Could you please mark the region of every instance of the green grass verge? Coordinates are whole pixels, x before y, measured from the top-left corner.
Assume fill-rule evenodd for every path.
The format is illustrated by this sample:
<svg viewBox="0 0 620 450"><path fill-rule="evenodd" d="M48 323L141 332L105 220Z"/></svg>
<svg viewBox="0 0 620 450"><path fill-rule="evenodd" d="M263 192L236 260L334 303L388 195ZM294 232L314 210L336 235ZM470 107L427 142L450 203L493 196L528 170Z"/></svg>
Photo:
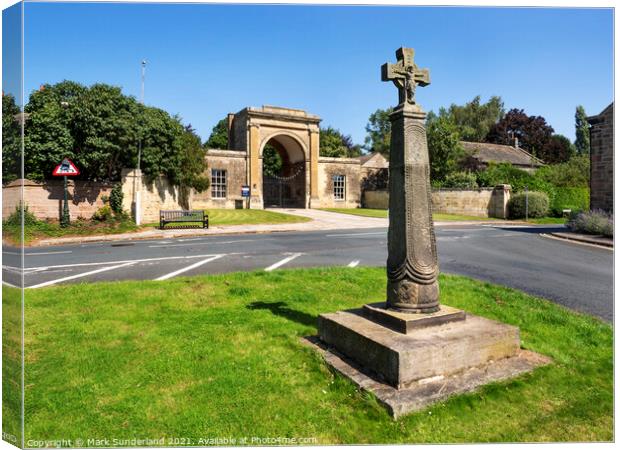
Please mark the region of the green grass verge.
<svg viewBox="0 0 620 450"><path fill-rule="evenodd" d="M106 234L115 234L131 232L141 230L129 219L113 219L106 221L76 220L72 221L68 227L62 228L58 222L44 221L38 221L24 226L24 243L28 244L38 239L54 237L77 236L84 236ZM3 238L9 242L16 243L20 241L20 226L3 223Z"/></svg>
<svg viewBox="0 0 620 450"><path fill-rule="evenodd" d="M567 220L566 218L558 217L544 217L542 218L528 219L527 223L540 224L564 224L568 221Z"/></svg>
<svg viewBox="0 0 620 450"><path fill-rule="evenodd" d="M288 214L266 210L250 209L210 209L205 211L209 218L209 226L216 226L243 225L267 224L300 223L311 221L312 219L305 217ZM150 223L145 226L159 227L159 223ZM188 223L188 225L202 226L200 222ZM166 227L174 228L174 224L169 224Z"/></svg>
<svg viewBox="0 0 620 450"><path fill-rule="evenodd" d="M383 209L357 208L322 208L322 210L327 211L348 214L369 217L384 218L388 218L388 211ZM492 221L498 219L463 215L450 214L434 213L433 217L435 221Z"/></svg>
<svg viewBox="0 0 620 450"><path fill-rule="evenodd" d="M369 217L383 218L387 218L388 214L387 210L381 209L357 208L322 208L322 210L340 213ZM494 221L500 219L492 218L488 218L473 216L452 214L434 213L432 218L436 221ZM538 224L564 224L567 220L564 218L550 217L542 217L544 218L530 219L528 221L529 223Z"/></svg>
<svg viewBox="0 0 620 450"><path fill-rule="evenodd" d="M322 268L179 278L165 282L139 281L70 285L26 291L26 439L106 437L126 438L143 437L188 438L197 446L201 437L315 437L318 444L519 441L608 441L613 439L613 337L610 325L522 292L461 277L444 275L440 276L443 303L520 327L523 347L553 357L554 363L508 382L492 384L475 393L460 396L394 421L372 396L359 392L349 381L330 372L319 355L299 342L301 337L316 334L317 315L384 299L385 272L377 268Z"/></svg>
<svg viewBox="0 0 620 450"><path fill-rule="evenodd" d="M130 219L117 220L114 219L102 222L87 220L73 220L69 227L63 228L56 222L41 221L25 226L24 231L24 243L28 244L38 239L54 237L79 236L88 236L104 234L116 234L139 231L147 227L158 227L160 223L150 223L143 226L138 226ZM231 209L213 209L208 211L210 226L237 225L295 223L310 222L310 218L298 216L265 210ZM4 223L3 228L3 238L9 242L14 243L20 242L20 227ZM203 224L197 223L182 224L199 226ZM173 228L172 223L168 227Z"/></svg>
<svg viewBox="0 0 620 450"><path fill-rule="evenodd" d="M2 414L3 418L2 425L3 439L17 446L21 446L21 350L22 346L21 339L21 290L3 285L2 290Z"/></svg>

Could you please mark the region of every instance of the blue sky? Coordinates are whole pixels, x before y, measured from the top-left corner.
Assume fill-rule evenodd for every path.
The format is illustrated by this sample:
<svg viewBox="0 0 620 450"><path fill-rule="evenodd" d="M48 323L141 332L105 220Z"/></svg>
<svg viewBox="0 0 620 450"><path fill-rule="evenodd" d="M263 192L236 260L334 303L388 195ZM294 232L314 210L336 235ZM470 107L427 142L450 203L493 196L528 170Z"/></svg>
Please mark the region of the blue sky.
<svg viewBox="0 0 620 450"><path fill-rule="evenodd" d="M418 90L417 99L427 111L454 103L461 104L480 94L485 101L491 95L501 95L507 108L523 108L529 115L542 115L559 132L574 140L574 106L583 103L588 114L597 114L613 100L613 13L611 9L553 9L531 8L284 6L160 4L63 4L25 3L25 95L43 84L69 79L87 84L102 82L121 86L126 94L140 96L140 60L148 59L145 94L146 103L179 115L206 139L217 120L246 106L275 105L305 109L323 118L323 125L331 125L352 136L355 142L362 143L369 113L397 103L396 88L380 81L380 64L395 60L394 51L402 45L416 48L416 64L430 69L432 85Z"/></svg>

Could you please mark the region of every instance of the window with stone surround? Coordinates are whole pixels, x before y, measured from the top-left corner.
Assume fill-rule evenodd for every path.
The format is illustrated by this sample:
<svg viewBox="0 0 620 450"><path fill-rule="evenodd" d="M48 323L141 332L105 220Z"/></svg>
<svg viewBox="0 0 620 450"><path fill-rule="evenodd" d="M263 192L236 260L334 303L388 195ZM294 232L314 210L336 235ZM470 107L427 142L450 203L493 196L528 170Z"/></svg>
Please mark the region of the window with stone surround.
<svg viewBox="0 0 620 450"><path fill-rule="evenodd" d="M227 186L226 187L227 179L226 181L227 175L226 170L218 169L212 169L211 174L211 198L222 199L226 198L226 194Z"/></svg>
<svg viewBox="0 0 620 450"><path fill-rule="evenodd" d="M334 196L335 200L345 200L346 189L345 188L346 183L346 179L345 175L336 175L333 177L334 191Z"/></svg>

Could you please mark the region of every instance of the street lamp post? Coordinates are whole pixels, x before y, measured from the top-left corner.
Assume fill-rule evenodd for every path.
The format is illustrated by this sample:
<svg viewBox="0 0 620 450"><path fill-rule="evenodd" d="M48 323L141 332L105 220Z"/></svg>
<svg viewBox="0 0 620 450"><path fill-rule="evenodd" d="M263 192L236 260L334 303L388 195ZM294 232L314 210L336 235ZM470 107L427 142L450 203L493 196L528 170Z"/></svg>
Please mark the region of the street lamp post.
<svg viewBox="0 0 620 450"><path fill-rule="evenodd" d="M137 166L134 181L134 191L135 219L136 225L141 225L141 187L142 183L141 166L142 137L140 132L138 143L138 151ZM147 61L144 59L141 63L141 86L140 103L144 105L144 92L145 70Z"/></svg>

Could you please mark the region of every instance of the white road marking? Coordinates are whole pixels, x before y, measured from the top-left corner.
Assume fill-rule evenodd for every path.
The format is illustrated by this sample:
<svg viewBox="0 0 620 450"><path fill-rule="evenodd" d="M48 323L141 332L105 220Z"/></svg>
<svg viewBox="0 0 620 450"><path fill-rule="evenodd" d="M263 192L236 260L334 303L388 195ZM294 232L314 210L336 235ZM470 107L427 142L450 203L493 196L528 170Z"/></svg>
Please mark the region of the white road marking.
<svg viewBox="0 0 620 450"><path fill-rule="evenodd" d="M229 241L215 242L211 241L202 243L185 243L179 244L157 245L149 245L149 248L156 248L165 247L163 248L172 247L186 246L207 245L228 244L242 242L249 242L256 241L253 239L245 239L241 240L233 240Z"/></svg>
<svg viewBox="0 0 620 450"><path fill-rule="evenodd" d="M59 254L63 254L74 253L71 251L50 251L52 252L47 252L29 253L23 252L24 256L31 256L48 255ZM4 251L3 253L7 254L16 255L20 255L23 253L19 252L14 252Z"/></svg>
<svg viewBox="0 0 620 450"><path fill-rule="evenodd" d="M324 236L326 237L338 237L357 236L378 235L384 235L387 233L385 232L369 232L365 233L357 233L337 234L330 234Z"/></svg>
<svg viewBox="0 0 620 450"><path fill-rule="evenodd" d="M272 271L284 265L302 255L302 253L295 253L279 261L264 269L266 271Z"/></svg>
<svg viewBox="0 0 620 450"><path fill-rule="evenodd" d="M101 262L83 263L70 264L34 267L30 268L25 268L25 270L32 270L36 269L45 270L59 268L77 267L92 266L105 265L127 263L136 263L152 261L160 261L180 259L187 259L204 258L212 256L215 256L215 254L205 254L201 255L176 256L168 257L162 257L130 260L108 261ZM238 254L236 253L228 253L231 254Z"/></svg>
<svg viewBox="0 0 620 450"><path fill-rule="evenodd" d="M15 288L19 288L19 287L3 280L2 279L2 284L8 287Z"/></svg>
<svg viewBox="0 0 620 450"><path fill-rule="evenodd" d="M354 260L349 263L347 267L353 268L359 265L360 261L361 260Z"/></svg>
<svg viewBox="0 0 620 450"><path fill-rule="evenodd" d="M198 262L186 267L167 274L162 276L155 279L155 281L162 281L176 276L180 274L191 270L201 266L207 263L220 258L227 255L222 254L220 255L216 255Z"/></svg>
<svg viewBox="0 0 620 450"><path fill-rule="evenodd" d="M129 262L127 263L121 264L109 267L106 267L87 272L69 276L54 280L50 280L42 283L31 286L25 287L29 289L34 289L43 287L79 278L95 274L120 268L128 266L134 264L134 262Z"/></svg>

